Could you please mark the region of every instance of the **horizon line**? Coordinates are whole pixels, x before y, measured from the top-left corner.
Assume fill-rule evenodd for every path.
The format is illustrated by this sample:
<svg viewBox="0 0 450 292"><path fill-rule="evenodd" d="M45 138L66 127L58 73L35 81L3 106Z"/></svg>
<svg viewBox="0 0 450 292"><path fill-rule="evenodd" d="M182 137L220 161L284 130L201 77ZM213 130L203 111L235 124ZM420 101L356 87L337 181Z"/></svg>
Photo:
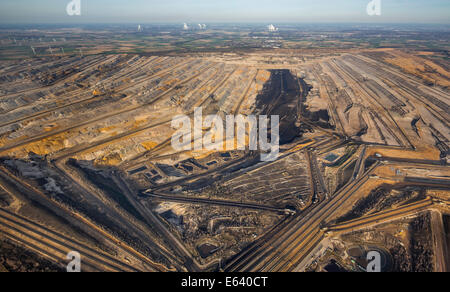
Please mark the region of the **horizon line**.
<svg viewBox="0 0 450 292"><path fill-rule="evenodd" d="M368 25L448 25L450 30L450 22L446 23L440 22L348 22L332 21L328 22L324 21L296 22L272 22L268 21L242 22L215 22L193 21L183 21L177 22L173 21L169 22L82 22L84 23L76 22L1 22L0 20L0 25L72 25L70 26L77 25L132 25L136 24L153 25L176 25L185 23L188 24L197 24L199 23L213 25L219 25L227 24L231 25L244 24L248 25L265 24L291 25L296 24L331 24Z"/></svg>

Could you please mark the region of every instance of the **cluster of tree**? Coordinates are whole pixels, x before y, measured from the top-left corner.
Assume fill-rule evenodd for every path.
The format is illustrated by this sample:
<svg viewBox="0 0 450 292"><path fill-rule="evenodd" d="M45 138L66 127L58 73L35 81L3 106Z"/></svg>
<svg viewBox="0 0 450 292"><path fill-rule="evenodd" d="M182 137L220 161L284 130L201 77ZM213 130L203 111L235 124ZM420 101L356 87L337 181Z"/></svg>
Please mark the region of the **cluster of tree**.
<svg viewBox="0 0 450 292"><path fill-rule="evenodd" d="M412 271L417 272L431 272L434 270L433 257L434 255L432 247L431 232L430 223L431 225L431 215L428 213L419 216L412 221L410 227L411 235L411 243L410 247L412 259Z"/></svg>

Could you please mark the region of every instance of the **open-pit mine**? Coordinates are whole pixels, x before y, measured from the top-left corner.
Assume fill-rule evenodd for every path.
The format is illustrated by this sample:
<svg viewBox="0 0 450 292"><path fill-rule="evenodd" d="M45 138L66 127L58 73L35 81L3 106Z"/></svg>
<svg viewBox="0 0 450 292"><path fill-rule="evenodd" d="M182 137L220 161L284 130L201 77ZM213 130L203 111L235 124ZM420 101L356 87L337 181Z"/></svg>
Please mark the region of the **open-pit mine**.
<svg viewBox="0 0 450 292"><path fill-rule="evenodd" d="M383 256L383 271L450 271L450 94L450 65L447 58L437 62L427 54L394 48L326 49L263 49L233 52L221 51L143 54L133 52L44 54L20 59L1 59L0 64L0 270L19 271L65 271L68 252L75 251L82 255L82 271L214 271L259 272L284 271L364 271L367 266L367 253L374 250ZM179 115L193 117L195 108L202 108L204 115L278 115L280 122L280 152L276 161L260 161L260 150L175 150L170 143L176 129L170 123Z"/></svg>

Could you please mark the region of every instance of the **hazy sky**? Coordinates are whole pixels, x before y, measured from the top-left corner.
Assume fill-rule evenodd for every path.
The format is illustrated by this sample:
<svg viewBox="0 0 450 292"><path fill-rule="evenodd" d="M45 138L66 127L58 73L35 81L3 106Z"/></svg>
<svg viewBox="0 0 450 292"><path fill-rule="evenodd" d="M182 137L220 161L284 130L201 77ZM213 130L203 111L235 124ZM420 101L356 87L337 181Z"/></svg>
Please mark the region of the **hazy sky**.
<svg viewBox="0 0 450 292"><path fill-rule="evenodd" d="M81 0L81 16L67 16L66 7L71 0L0 0L0 23L7 23L144 23L167 22L254 22L274 23L291 22L389 22L428 23L450 23L450 0L382 0L382 16L367 16L366 7L370 0L224 0L220 1L216 0Z"/></svg>

